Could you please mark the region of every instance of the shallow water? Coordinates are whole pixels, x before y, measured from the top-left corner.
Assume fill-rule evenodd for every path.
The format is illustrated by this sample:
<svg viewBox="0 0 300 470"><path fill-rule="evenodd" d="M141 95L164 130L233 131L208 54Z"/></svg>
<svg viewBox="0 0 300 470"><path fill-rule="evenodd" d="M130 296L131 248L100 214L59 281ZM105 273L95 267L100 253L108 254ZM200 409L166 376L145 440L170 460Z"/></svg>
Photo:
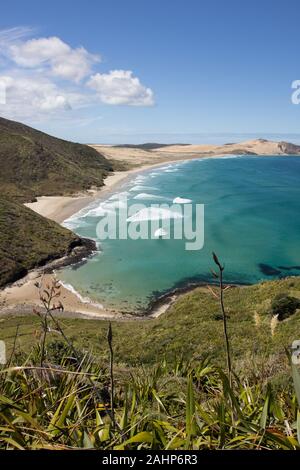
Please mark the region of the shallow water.
<svg viewBox="0 0 300 470"><path fill-rule="evenodd" d="M212 281L210 270L213 264L210 252L215 251L225 264L225 281L247 283L300 273L300 157L256 157L215 158L196 160L173 164L165 164L158 168L142 172L118 188L120 192L127 194L129 205L139 202L146 204L170 203L176 198L188 199L205 206L205 244L201 251L185 251L185 240L164 240L160 238L151 240L97 240L96 227L105 210L118 211L120 206L116 193L109 201L98 200L66 221L65 225L80 235L96 239L102 250L84 264L64 269L58 274L63 281L70 284L83 295L112 308L129 311L146 307L150 299L157 294L194 279L206 281Z"/></svg>

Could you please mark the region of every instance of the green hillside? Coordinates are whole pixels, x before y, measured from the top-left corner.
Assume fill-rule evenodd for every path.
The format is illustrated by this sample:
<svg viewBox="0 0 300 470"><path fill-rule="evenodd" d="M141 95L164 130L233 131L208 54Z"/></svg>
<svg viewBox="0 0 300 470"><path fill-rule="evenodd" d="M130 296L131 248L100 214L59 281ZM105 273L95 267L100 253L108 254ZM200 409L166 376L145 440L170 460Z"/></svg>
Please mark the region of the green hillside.
<svg viewBox="0 0 300 470"><path fill-rule="evenodd" d="M0 191L22 201L29 201L40 195L50 195L71 194L81 190L85 190L92 186L102 187L104 178L113 169L108 160L97 151L85 145L70 142L50 136L20 123L0 118L0 163L1 167L0 178Z"/></svg>
<svg viewBox="0 0 300 470"><path fill-rule="evenodd" d="M181 356L188 360L192 357L210 356L214 364L224 366L224 352L223 329L218 300L207 287L200 287L195 290L181 296L160 318L113 321L115 357L116 362L129 365L142 364L152 365L166 358L169 362ZM251 286L234 287L224 292L230 340L234 359L234 367L246 373L253 368L254 362L258 373L261 368L266 377L279 377L287 366L285 358L285 347L289 347L294 339L300 339L300 311L298 310L289 318L274 324L271 313L271 305L274 298L281 293L300 299L300 278L297 277L259 283ZM98 357L106 358L107 354L107 344L106 340L107 322L103 321L69 318L65 312L63 323L67 335L72 338L77 346L92 351ZM13 342L16 325L20 325L20 343L25 350L32 348L32 333L37 327L39 319L26 316L22 317L11 314L9 318L4 316L2 324L5 333L3 337L9 345Z"/></svg>
<svg viewBox="0 0 300 470"><path fill-rule="evenodd" d="M38 215L21 204L33 200L40 195L49 195L72 194L89 188L93 186L99 187L103 185L103 181L108 172L112 170L111 164L100 154L95 150L87 146L58 139L19 123L0 118L0 164L1 168L0 177L0 287L25 275L28 270L41 265L70 253L75 246L81 246L84 253L86 243L69 231L55 223ZM87 253L93 246L86 248Z"/></svg>
<svg viewBox="0 0 300 470"><path fill-rule="evenodd" d="M28 270L65 255L69 254L74 247L82 245L82 240L70 231L62 227L54 222L42 217L19 203L4 197L0 197L0 287L7 283L18 279L26 275Z"/></svg>
<svg viewBox="0 0 300 470"><path fill-rule="evenodd" d="M106 321L70 319L66 311L61 320L58 311L47 322L47 339L44 343L44 320L37 316L3 316L1 320L2 338L7 343L10 365L3 367L1 384L0 449L75 449L82 448L127 450L138 449L152 450L217 449L300 449L299 425L300 375L295 365L290 365L285 351L299 335L299 310L283 321L277 323L271 315L272 306L279 293L297 300L300 296L300 278L287 278L251 286L228 289L224 292L233 373L231 379L224 365L224 341L218 300L208 288L200 288L183 296L160 318L154 320L114 321L110 330ZM56 301L57 284L51 298ZM108 340L114 354L110 356Z"/></svg>

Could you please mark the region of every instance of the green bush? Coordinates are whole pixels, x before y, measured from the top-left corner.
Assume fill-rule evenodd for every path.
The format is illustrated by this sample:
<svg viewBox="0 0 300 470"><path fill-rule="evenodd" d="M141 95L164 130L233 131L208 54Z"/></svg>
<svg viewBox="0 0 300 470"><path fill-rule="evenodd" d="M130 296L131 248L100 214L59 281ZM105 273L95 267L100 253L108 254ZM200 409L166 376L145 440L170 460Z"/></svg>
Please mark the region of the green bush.
<svg viewBox="0 0 300 470"><path fill-rule="evenodd" d="M288 295L284 293L282 293L275 296L272 302L271 307L271 311L272 315L278 315L278 319L281 321L289 317L295 313L298 308L300 308L300 300L297 298Z"/></svg>

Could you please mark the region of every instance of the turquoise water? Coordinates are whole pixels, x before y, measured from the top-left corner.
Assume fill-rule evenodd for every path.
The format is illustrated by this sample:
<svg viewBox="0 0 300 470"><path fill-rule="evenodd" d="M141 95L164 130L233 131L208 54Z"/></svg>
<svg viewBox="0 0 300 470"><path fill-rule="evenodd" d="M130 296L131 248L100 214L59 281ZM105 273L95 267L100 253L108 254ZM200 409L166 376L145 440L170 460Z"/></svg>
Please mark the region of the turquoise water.
<svg viewBox="0 0 300 470"><path fill-rule="evenodd" d="M170 203L177 197L186 198L205 205L205 240L203 249L199 251L186 251L184 240L97 240L101 251L81 265L66 268L58 274L64 282L73 286L80 294L111 308L130 311L146 307L150 299L163 292L193 280L212 281L210 270L213 265L210 252L215 251L225 264L225 280L229 282L252 283L262 280L300 274L300 157L241 157L205 159L167 165L140 173L118 188L118 192L128 192L129 204L140 202L148 205L159 202ZM66 221L65 225L80 235L97 239L96 227L101 217L101 207L113 207L116 195L106 195L106 201L99 200Z"/></svg>

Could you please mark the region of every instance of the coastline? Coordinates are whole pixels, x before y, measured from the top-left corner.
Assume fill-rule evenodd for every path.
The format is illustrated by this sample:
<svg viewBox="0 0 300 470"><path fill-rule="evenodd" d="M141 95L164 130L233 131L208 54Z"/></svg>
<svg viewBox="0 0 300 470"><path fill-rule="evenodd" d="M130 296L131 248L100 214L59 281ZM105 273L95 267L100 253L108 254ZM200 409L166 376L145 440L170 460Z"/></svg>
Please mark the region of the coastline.
<svg viewBox="0 0 300 470"><path fill-rule="evenodd" d="M150 164L144 164L128 170L115 172L105 178L105 185L98 190L92 190L73 196L40 196L36 202L24 204L29 208L43 216L60 223L75 214L95 200L115 190L119 184L135 174L153 168L161 166L165 163L170 164L193 159L208 158L205 156L192 155L187 158L179 158L172 160L168 157L162 162ZM33 314L34 309L41 306L36 283L50 284L56 279L55 267L63 264L63 258L32 271L25 277L0 290L0 301L1 309L0 316ZM110 310L88 299L83 299L81 295L70 286L61 285L61 295L59 299L64 307L64 313L60 313L63 317L74 318L83 317L89 319L105 320L109 319L122 320L147 319L156 318L165 313L180 293L167 295L155 302L149 307L148 312L144 316L121 313L115 310Z"/></svg>
<svg viewBox="0 0 300 470"><path fill-rule="evenodd" d="M24 205L43 216L61 224L65 220L81 210L95 200L110 191L122 181L131 175L135 170L127 170L122 172L118 171L106 177L105 181L105 185L101 188L97 190L92 189L74 196L44 196L38 197L36 202L26 203Z"/></svg>
<svg viewBox="0 0 300 470"><path fill-rule="evenodd" d="M75 214L94 201L106 194L116 189L119 184L129 178L133 175L144 171L159 167L167 163L170 164L193 160L208 158L222 158L222 155L186 155L179 158L174 158L166 157L163 161L154 163L140 164L141 165L130 169L122 171L116 171L106 177L104 186L96 190L92 189L85 192L72 196L42 196L37 198L37 201L30 203L25 203L24 205L43 216L48 218L58 223L61 223L68 218ZM228 154L223 156L228 158Z"/></svg>
<svg viewBox="0 0 300 470"><path fill-rule="evenodd" d="M213 158L228 158L230 154L222 154L198 154L166 155L163 161L152 163L136 162L140 165L125 171L117 171L105 178L105 185L98 190L92 189L74 196L41 196L36 202L25 205L45 217L61 223L94 201L111 192L115 191L119 184L137 173L166 164L176 163L189 160ZM115 310L109 310L98 304L94 303L89 299L84 299L71 287L61 286L61 300L64 306L64 317L82 316L86 318L109 319L147 319L156 318L166 312L176 299L187 292L200 286L196 284L185 289L175 289L153 301L144 316L124 314ZM56 277L55 266L48 265L31 272L24 278L7 287L0 291L1 315L11 314L18 315L24 312L28 314L40 303L37 290L35 286L36 282L45 282L50 283L52 279ZM57 260L58 267L62 260ZM231 157L238 157L235 153Z"/></svg>
<svg viewBox="0 0 300 470"><path fill-rule="evenodd" d="M236 157L243 156L261 157L288 156L300 156L300 154L290 153L284 153L279 143L258 140L256 141L251 141L240 144L226 144L222 146L206 145L169 146L146 152L137 149L94 145L89 145L98 151L113 162L127 164L130 168L123 171L116 171L108 175L104 181L104 186L97 189L91 189L73 196L44 196L38 197L36 202L24 204L41 215L57 222L61 223L97 199L110 192L115 189L117 185L133 175L144 171L148 169L156 168L166 164L170 164L193 160ZM287 151L289 148L286 144Z"/></svg>

